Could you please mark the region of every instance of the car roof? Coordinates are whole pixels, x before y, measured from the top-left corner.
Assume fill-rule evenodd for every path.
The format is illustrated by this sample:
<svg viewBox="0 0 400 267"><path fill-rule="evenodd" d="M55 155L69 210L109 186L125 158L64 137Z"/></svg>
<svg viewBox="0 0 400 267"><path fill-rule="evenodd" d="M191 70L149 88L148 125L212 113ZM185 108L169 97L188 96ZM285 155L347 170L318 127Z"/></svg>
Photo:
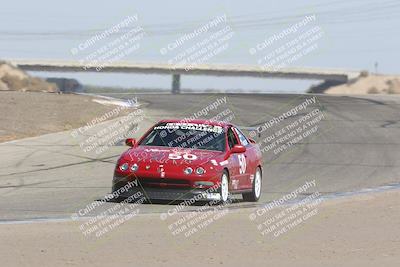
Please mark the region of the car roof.
<svg viewBox="0 0 400 267"><path fill-rule="evenodd" d="M178 122L185 123L190 123L203 124L216 126L220 126L224 128L231 127L229 126L234 126L233 124L221 121L208 120L192 119L164 119L166 120L162 120L158 123L180 123Z"/></svg>

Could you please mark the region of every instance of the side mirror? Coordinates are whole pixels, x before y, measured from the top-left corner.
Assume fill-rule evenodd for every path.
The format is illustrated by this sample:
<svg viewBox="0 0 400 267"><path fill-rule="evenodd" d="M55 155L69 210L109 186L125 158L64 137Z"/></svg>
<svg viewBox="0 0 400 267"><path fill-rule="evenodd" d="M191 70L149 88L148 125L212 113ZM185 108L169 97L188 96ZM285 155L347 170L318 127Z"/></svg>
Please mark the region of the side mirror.
<svg viewBox="0 0 400 267"><path fill-rule="evenodd" d="M136 144L136 140L133 138L127 138L125 141L125 143L127 146L134 147Z"/></svg>
<svg viewBox="0 0 400 267"><path fill-rule="evenodd" d="M234 145L232 149L231 148L231 153L242 153L246 152L246 147L242 145Z"/></svg>

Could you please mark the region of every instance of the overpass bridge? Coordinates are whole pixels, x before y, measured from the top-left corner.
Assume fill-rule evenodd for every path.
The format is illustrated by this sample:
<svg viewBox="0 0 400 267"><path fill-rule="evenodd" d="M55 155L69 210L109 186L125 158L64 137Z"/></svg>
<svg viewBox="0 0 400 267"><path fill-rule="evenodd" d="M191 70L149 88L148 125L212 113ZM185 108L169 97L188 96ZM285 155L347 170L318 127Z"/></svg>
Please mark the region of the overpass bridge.
<svg viewBox="0 0 400 267"><path fill-rule="evenodd" d="M175 67L169 64L161 63L148 63L116 62L108 63L103 65L100 63L90 66L86 66L77 61L41 60L9 60L10 63L24 70L29 71L64 72L99 72L130 73L159 74L172 75L172 93L180 93L180 75L197 75L220 76L245 77L270 78L293 79L323 80L328 83L332 83L336 84L345 83L359 76L361 72L355 71L347 71L335 69L311 68L284 68L277 70L264 69L260 66L254 65L213 64L194 65L189 68L181 67Z"/></svg>

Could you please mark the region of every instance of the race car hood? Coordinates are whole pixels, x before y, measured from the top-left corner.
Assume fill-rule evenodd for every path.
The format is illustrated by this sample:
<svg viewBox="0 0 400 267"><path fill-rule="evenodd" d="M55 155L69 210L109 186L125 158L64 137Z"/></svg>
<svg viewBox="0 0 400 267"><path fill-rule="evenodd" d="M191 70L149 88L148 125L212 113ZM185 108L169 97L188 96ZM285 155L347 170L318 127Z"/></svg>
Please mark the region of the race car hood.
<svg viewBox="0 0 400 267"><path fill-rule="evenodd" d="M192 149L176 148L165 147L147 146L138 146L128 150L122 154L120 160L128 162L136 162L165 164L182 164L201 165L206 163L212 160L215 161L222 161L225 154L224 152L207 150Z"/></svg>

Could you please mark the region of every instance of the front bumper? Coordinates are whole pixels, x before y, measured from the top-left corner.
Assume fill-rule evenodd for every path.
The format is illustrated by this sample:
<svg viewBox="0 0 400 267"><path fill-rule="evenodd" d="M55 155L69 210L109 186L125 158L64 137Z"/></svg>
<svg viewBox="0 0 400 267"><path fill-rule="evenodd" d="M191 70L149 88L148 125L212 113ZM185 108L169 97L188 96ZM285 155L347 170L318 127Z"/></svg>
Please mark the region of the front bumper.
<svg viewBox="0 0 400 267"><path fill-rule="evenodd" d="M120 194L118 196L125 198L136 194L140 192L147 200L160 200L181 201L185 200L194 201L201 201L220 200L220 195L217 188L213 187L213 188L204 189L196 188L179 188L157 187L144 187L139 184L138 186L129 188L129 190L125 190ZM112 191L115 192L125 185L121 181L117 183L113 183Z"/></svg>
<svg viewBox="0 0 400 267"><path fill-rule="evenodd" d="M122 176L118 173L115 172L112 183L112 192L115 192L128 183L136 185L134 186L130 186L128 190L122 190L125 191L118 195L122 197L129 197L136 193L141 192L146 199L179 201L180 200L194 200L198 201L219 200L220 198L218 184L208 177L202 177L197 180L210 181L213 186L195 187L193 185L193 180L172 178L162 178L139 177L130 175L126 176Z"/></svg>

